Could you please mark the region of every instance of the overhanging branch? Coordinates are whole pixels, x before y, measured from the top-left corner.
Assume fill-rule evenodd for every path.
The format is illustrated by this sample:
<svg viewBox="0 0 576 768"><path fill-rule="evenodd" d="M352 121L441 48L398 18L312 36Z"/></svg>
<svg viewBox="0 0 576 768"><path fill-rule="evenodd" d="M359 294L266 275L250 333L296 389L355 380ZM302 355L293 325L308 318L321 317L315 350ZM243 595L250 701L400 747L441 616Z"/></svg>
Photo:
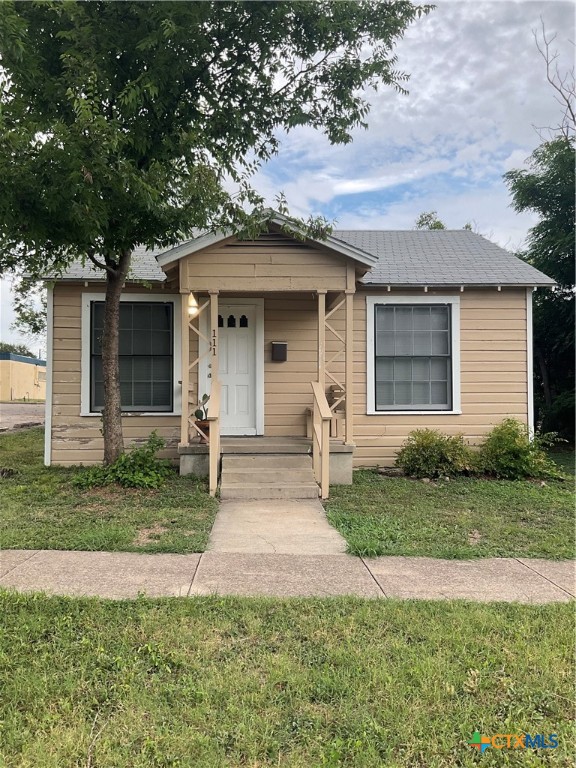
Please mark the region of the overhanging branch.
<svg viewBox="0 0 576 768"><path fill-rule="evenodd" d="M94 255L94 253L89 251L87 255L90 260L95 266L108 272L111 274L115 274L115 270L110 266L106 264L99 261Z"/></svg>

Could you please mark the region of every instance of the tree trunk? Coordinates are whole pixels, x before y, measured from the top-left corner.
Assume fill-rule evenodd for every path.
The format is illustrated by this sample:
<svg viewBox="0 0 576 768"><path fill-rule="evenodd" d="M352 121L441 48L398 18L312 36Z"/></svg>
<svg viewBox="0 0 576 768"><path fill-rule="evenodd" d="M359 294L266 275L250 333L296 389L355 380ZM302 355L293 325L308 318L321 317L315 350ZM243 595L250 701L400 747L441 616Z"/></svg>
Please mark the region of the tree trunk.
<svg viewBox="0 0 576 768"><path fill-rule="evenodd" d="M536 344L534 348L539 367L542 384L544 399L546 406L550 407L553 399L550 384L547 365L541 348Z"/></svg>
<svg viewBox="0 0 576 768"><path fill-rule="evenodd" d="M118 268L106 273L107 279L104 312L104 322L102 344L102 359L104 394L103 423L104 451L104 463L109 464L114 462L124 451L121 411L120 376L119 369L119 327L120 299L124 283L129 269L131 252L123 252L119 259Z"/></svg>

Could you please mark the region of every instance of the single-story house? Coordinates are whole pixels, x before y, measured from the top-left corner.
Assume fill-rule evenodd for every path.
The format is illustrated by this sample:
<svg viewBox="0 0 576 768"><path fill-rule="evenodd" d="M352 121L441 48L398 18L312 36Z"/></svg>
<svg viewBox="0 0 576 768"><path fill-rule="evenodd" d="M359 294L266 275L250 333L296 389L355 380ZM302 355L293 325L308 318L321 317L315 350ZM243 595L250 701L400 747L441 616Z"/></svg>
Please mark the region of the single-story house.
<svg viewBox="0 0 576 768"><path fill-rule="evenodd" d="M0 352L0 402L20 400L46 400L46 361L14 353Z"/></svg>
<svg viewBox="0 0 576 768"><path fill-rule="evenodd" d="M324 240L299 239L287 233L282 216L274 216L265 232L253 241L239 240L233 233L205 234L162 253L137 249L121 301L120 366L124 434L127 444L144 439L155 429L167 442L167 454L180 462L182 472L208 473L213 494L228 453L249 454L234 466L249 484L243 495L249 495L267 480L247 474L249 467L264 470L271 454L284 456L282 479L298 485L302 465L288 454L313 454L314 492L326 496L329 482L350 482L353 467L389 466L411 430L427 426L452 434L461 433L472 445L503 418L514 417L532 427L532 356L531 323L532 291L553 286L554 280L472 231L335 231ZM103 402L100 336L103 328L104 273L78 262L48 288L48 379L45 457L46 464L89 464L103 460L100 414ZM207 404L209 431L193 415L204 394L211 396ZM277 475L268 475L270 486L282 485Z"/></svg>

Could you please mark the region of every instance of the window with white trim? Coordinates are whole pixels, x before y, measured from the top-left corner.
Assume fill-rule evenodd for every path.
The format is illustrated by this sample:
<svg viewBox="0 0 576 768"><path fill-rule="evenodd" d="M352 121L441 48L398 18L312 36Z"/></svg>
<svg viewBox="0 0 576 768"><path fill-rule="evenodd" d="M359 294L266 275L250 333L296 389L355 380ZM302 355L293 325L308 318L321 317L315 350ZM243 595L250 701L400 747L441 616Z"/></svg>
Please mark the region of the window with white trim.
<svg viewBox="0 0 576 768"><path fill-rule="evenodd" d="M174 407L174 302L122 301L120 308L119 356L121 402L122 410L128 412L172 412ZM104 301L90 301L90 412L102 411L104 400L102 361L102 338L104 319Z"/></svg>
<svg viewBox="0 0 576 768"><path fill-rule="evenodd" d="M367 297L368 379L368 413L459 412L459 299L455 297L390 297Z"/></svg>

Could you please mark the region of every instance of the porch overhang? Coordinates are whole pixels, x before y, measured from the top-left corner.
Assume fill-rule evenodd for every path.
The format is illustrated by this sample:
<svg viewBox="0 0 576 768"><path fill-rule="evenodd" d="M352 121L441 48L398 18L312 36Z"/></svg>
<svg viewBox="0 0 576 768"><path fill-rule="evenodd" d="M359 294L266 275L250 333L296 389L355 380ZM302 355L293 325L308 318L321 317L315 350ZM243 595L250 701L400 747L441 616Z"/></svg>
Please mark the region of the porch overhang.
<svg viewBox="0 0 576 768"><path fill-rule="evenodd" d="M346 260L344 280L338 279L338 287L330 290L308 287L306 291L310 305L310 293L316 296L316 310L314 364L305 392L310 396L309 405L302 404L302 414L308 421L308 432L315 458L314 470L323 498L327 497L331 463L337 476L336 465L344 461L347 468L354 446L354 376L353 372L354 322L354 296L356 288L356 275L353 262ZM206 461L204 450L190 452L191 438L199 438L206 441L210 468L210 491L215 494L218 481L218 465L220 454L220 437L222 429L219 398L214 402L213 396L215 384L220 389L220 330L222 326L221 307L231 306L236 292L198 289L195 293L194 312L190 315L187 301L182 301L181 329L182 345L182 380L183 402L181 421L181 437L179 447L183 463L187 468L203 466ZM206 391L209 395L209 433L200 432L194 414L198 402L200 378L206 381ZM338 438L348 459L337 457L331 458L331 438ZM251 292L262 296L279 294L277 290ZM191 338L199 340L192 355L189 343ZM200 377L200 365L210 369L209 375ZM262 342L257 347L264 354L263 333ZM255 434L265 434L263 415L261 432ZM194 386L192 382L192 371L198 383ZM305 394L301 386L298 395Z"/></svg>
<svg viewBox="0 0 576 768"><path fill-rule="evenodd" d="M378 261L377 257L345 242L332 235L327 235L325 239L319 239L306 236L305 232L295 230L287 218L275 213L268 221L268 228L272 231L280 231L288 236L292 234L297 238L314 245L324 247L338 255L351 259L358 264L371 269ZM233 238L237 234L231 229L204 234L156 256L159 266L164 269L174 263L193 254L222 242Z"/></svg>

